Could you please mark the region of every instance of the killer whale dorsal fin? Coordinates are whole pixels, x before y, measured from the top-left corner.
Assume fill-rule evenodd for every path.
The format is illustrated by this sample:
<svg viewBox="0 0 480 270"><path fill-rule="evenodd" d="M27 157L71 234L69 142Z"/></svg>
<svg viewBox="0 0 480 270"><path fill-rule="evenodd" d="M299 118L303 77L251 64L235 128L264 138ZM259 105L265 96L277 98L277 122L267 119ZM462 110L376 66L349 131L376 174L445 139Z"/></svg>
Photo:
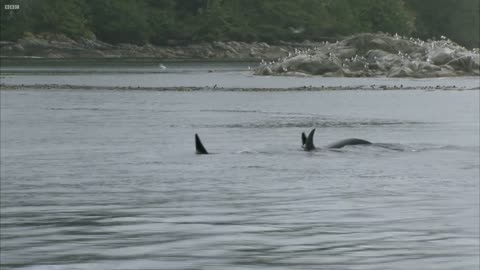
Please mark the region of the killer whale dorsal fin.
<svg viewBox="0 0 480 270"><path fill-rule="evenodd" d="M199 134L195 134L195 143L196 153L199 154L208 154L207 150L206 150L201 141L198 135Z"/></svg>
<svg viewBox="0 0 480 270"><path fill-rule="evenodd" d="M304 147L306 143L307 138L305 132L302 132L301 136L302 142L302 147Z"/></svg>
<svg viewBox="0 0 480 270"><path fill-rule="evenodd" d="M315 127L309 134L307 138L306 137L305 148L304 146L305 151L309 151L315 149L315 147L313 141L315 131Z"/></svg>

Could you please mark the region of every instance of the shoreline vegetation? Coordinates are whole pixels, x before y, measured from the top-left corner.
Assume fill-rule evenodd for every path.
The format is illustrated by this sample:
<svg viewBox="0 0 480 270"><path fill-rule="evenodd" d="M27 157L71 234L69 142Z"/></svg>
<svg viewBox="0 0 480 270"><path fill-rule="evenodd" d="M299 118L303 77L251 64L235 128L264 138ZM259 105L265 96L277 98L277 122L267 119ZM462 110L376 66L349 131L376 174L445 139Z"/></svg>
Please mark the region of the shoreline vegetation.
<svg viewBox="0 0 480 270"><path fill-rule="evenodd" d="M251 43L260 42L277 45L280 41L299 42L310 40L315 42L330 41L324 37L338 39L360 33L373 33L382 32L424 39L438 39L443 35L468 48L479 47L480 38L479 23L480 4L478 0L300 0L293 1L289 0L181 0L50 0L46 1L0 0L1 7L0 26L0 41L15 41L22 38L51 33L63 34L68 37L77 40L81 38L104 41L110 44L128 44L166 46L184 45L218 41L224 42L235 41ZM4 5L15 5L17 9L5 9Z"/></svg>
<svg viewBox="0 0 480 270"><path fill-rule="evenodd" d="M50 0L46 1L0 0L1 7L13 5L15 9L1 9L0 26L0 59L134 59L158 59L162 61L202 60L207 61L258 61L259 66L250 68L254 75L303 76L317 75L325 77L408 77L419 78L465 76L480 76L480 2L476 0L343 0L228 0L134 0Z"/></svg>
<svg viewBox="0 0 480 270"><path fill-rule="evenodd" d="M82 85L60 84L23 84L19 85L5 84L1 83L0 86L0 90L4 91L5 90L101 90L124 91L183 91L187 92L194 91L266 91L264 92L273 91L335 91L339 90L354 91L378 90L382 91L395 90L443 91L449 91L480 90L480 86L471 88L461 86L449 85L421 86L423 87L396 85L373 85L341 86L307 86L283 88L255 88L227 87L207 86L203 87L197 86L184 86L162 87L128 86L104 86Z"/></svg>
<svg viewBox="0 0 480 270"><path fill-rule="evenodd" d="M249 67L253 75L347 77L400 77L423 78L466 76L480 76L480 0L332 0L182 0L50 0L46 1L0 0L1 5L16 5L17 9L1 9L0 59L152 59L180 61L185 60L226 61L255 61L261 64Z"/></svg>

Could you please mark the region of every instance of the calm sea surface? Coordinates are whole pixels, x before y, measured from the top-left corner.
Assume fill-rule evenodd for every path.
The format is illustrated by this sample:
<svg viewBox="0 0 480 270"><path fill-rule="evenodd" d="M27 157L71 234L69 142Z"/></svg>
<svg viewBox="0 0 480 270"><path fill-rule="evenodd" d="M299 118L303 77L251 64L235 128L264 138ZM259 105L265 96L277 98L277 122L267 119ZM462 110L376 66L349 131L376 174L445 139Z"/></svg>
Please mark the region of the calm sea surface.
<svg viewBox="0 0 480 270"><path fill-rule="evenodd" d="M0 269L99 269L475 269L479 269L479 176L480 172L479 91L433 91L411 90L385 91L316 91L249 92L216 90L188 92L159 91L71 90L1 90L1 175ZM2 64L1 81L7 84L42 84L164 86L291 87L306 85L356 85L379 84L421 86L450 85L469 88L479 85L479 78L412 79L252 77L247 70L249 63L163 63L167 70L159 70L156 63L75 63L38 62L31 64ZM320 149L324 145L350 136L374 142L372 146L352 146L337 150ZM315 127L317 152L304 152L301 148L300 133ZM210 155L195 155L194 133L199 134Z"/></svg>

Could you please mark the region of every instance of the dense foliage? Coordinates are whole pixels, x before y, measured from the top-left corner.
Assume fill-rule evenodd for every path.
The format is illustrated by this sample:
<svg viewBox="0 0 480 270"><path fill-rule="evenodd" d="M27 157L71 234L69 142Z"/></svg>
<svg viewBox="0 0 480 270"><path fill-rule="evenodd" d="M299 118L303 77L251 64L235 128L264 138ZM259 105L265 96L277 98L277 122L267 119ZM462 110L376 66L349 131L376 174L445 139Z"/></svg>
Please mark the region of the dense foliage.
<svg viewBox="0 0 480 270"><path fill-rule="evenodd" d="M479 47L479 0L238 0L0 0L2 9L1 13L1 40L14 40L30 33L35 34L45 32L62 33L73 38L84 37L91 38L95 36L101 40L113 43L136 43L171 44L218 40L257 41L275 42L280 41L322 40L362 32L376 32L380 31L424 38L447 36L460 43L472 47ZM3 6L7 4L16 4L21 7L17 10L6 10Z"/></svg>

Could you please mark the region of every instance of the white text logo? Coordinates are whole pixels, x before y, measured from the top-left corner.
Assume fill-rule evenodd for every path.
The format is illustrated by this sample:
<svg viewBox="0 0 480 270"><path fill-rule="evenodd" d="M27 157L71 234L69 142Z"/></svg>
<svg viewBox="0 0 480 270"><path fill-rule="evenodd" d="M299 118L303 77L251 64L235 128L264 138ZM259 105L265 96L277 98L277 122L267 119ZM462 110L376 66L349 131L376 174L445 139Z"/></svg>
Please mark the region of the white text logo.
<svg viewBox="0 0 480 270"><path fill-rule="evenodd" d="M4 8L6 10L18 10L20 7L20 5L5 5Z"/></svg>

